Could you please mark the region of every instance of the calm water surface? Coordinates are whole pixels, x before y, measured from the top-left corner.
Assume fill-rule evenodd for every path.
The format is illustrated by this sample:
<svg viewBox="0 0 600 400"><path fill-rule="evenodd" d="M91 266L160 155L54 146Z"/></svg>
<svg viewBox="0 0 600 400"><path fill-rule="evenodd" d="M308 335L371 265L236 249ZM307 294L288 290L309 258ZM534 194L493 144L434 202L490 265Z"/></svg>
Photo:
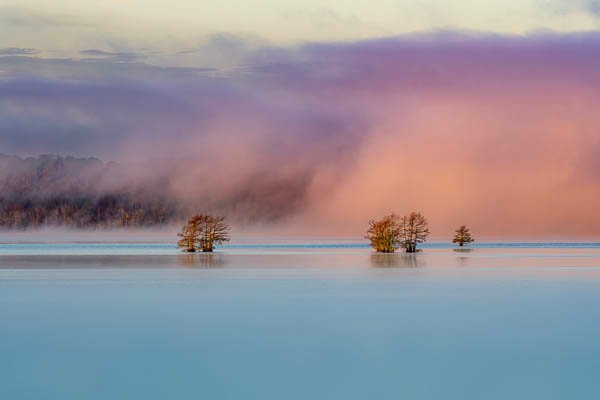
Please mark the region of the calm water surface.
<svg viewBox="0 0 600 400"><path fill-rule="evenodd" d="M231 245L214 254L178 254L170 244L0 244L0 399L522 399L600 399L600 244L482 244L469 251L458 252L445 245L431 244L419 255L375 255L361 243L325 244Z"/></svg>

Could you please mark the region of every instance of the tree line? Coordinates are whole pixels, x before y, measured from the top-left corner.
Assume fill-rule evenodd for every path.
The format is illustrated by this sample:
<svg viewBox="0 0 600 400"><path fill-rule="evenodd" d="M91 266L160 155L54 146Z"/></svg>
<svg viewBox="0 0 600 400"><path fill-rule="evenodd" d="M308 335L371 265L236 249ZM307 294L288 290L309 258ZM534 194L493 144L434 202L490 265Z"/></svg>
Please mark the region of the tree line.
<svg viewBox="0 0 600 400"><path fill-rule="evenodd" d="M0 197L0 228L7 229L21 229L60 226L79 228L101 227L99 228L157 226L174 219L178 218L181 212L174 203L163 200L139 200L127 194L114 194L101 196L77 196L73 197L55 196L15 200Z"/></svg>
<svg viewBox="0 0 600 400"><path fill-rule="evenodd" d="M176 178L168 169L144 170L137 163L126 160L122 163L107 162L94 158L82 158L54 155L42 155L35 157L21 157L0 154L0 230L18 230L54 226L79 228L146 227L183 221L201 203L205 209L218 213L234 214L236 221L246 224L275 222L292 214L305 204L306 188L309 184L311 174L301 174L249 177L242 180L232 187L225 189L198 182L184 196L172 184Z"/></svg>
<svg viewBox="0 0 600 400"><path fill-rule="evenodd" d="M22 229L58 226L77 228L89 228L136 227L153 226L180 219L185 212L179 203L156 190L155 186L134 184L130 181L122 169L116 163L106 163L94 158L79 158L50 155L22 158L0 154L0 229Z"/></svg>

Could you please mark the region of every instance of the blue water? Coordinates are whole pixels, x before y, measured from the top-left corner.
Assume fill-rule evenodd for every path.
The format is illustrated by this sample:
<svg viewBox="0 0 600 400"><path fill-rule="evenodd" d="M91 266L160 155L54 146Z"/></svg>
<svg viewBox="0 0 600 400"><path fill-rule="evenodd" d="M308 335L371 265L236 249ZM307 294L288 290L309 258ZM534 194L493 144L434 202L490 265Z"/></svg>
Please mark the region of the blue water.
<svg viewBox="0 0 600 400"><path fill-rule="evenodd" d="M0 242L0 255L69 255L78 254L95 255L118 254L123 255L127 254L134 255L167 255L176 253L178 248L172 243L42 243L4 243ZM355 250L369 250L370 246L363 241L347 240L322 243L299 243L295 242L246 244L226 244L220 247L219 251L223 253L247 253L308 252ZM483 242L470 245L468 249L500 249L504 250L525 249L600 249L600 243L592 242ZM452 250L457 248L448 242L433 242L420 245L423 250L434 249L445 249Z"/></svg>
<svg viewBox="0 0 600 400"><path fill-rule="evenodd" d="M430 247L418 254L376 255L361 245L245 245L225 247L215 254L178 254L171 245L109 244L3 244L0 252L0 399L539 399L600 398L597 376L600 369L600 245L566 243L558 245L541 244L490 244L458 252L448 246Z"/></svg>

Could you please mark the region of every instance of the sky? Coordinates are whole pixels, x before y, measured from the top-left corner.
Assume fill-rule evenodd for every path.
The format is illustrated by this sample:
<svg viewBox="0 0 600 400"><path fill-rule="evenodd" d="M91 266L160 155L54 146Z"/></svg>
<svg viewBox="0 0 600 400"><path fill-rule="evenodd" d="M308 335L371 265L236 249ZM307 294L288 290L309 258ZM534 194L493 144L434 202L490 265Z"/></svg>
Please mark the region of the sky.
<svg viewBox="0 0 600 400"><path fill-rule="evenodd" d="M368 219L391 212L422 211L429 219L434 237L445 237L463 223L484 238L600 238L600 115L597 111L600 82L600 0L379 1L190 1L81 0L0 1L0 152L25 156L45 153L97 157L122 163L141 179L158 174L172 177L164 190L188 202L217 204L226 199L253 198L268 191L274 198L299 204L279 225L280 232L360 236Z"/></svg>
<svg viewBox="0 0 600 400"><path fill-rule="evenodd" d="M190 51L201 47L215 35L233 35L258 45L264 42L280 45L290 45L295 43L368 39L439 30L460 30L522 35L537 31L578 32L598 29L600 18L600 0L352 0L224 0L220 1L176 0L167 2L159 0L0 0L0 46L40 49L46 56L76 56L80 50L95 49L111 52L147 51L176 52ZM203 62L212 65L216 61L205 55L204 59L189 54L174 60L161 60L168 63ZM161 57L152 57L156 62Z"/></svg>

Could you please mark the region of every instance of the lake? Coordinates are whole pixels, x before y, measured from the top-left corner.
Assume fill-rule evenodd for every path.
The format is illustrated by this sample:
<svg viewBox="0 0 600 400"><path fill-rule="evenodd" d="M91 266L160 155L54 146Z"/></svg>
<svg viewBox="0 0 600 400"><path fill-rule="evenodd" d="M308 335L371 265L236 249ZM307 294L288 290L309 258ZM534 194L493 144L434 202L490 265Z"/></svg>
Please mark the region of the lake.
<svg viewBox="0 0 600 400"><path fill-rule="evenodd" d="M420 254L375 255L361 242L316 242L243 244L225 246L213 254L180 254L171 244L151 243L0 243L0 399L504 399L555 399L600 398L600 243L483 243L463 252L441 243L428 244Z"/></svg>

